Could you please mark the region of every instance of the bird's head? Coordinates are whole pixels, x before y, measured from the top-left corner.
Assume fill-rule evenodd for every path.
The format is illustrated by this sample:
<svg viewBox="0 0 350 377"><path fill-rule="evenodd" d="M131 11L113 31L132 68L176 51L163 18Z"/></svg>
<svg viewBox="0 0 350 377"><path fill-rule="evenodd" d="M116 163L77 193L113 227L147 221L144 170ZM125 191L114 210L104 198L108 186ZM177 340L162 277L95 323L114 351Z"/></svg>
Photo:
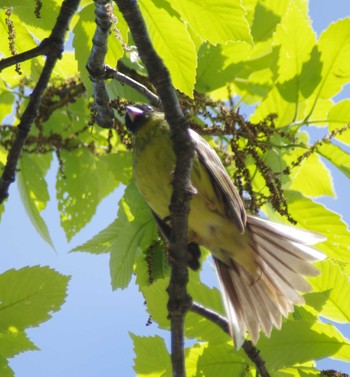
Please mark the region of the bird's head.
<svg viewBox="0 0 350 377"><path fill-rule="evenodd" d="M152 116L155 112L155 111L151 106L144 104L136 104L138 105L127 106L127 110L125 118L125 124L128 130L132 132L132 133L136 133L140 127L146 123Z"/></svg>

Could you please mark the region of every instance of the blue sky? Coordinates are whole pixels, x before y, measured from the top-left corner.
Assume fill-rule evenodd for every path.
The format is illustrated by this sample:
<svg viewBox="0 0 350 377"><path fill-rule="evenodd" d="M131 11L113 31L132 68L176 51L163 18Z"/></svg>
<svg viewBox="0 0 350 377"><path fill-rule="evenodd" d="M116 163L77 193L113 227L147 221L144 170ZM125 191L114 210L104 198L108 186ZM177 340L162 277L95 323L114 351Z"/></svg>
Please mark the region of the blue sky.
<svg viewBox="0 0 350 377"><path fill-rule="evenodd" d="M144 300L133 283L127 290L112 292L109 276L109 255L94 256L82 253L67 254L69 250L85 241L112 222L116 216L118 200L122 194L119 190L110 195L100 206L92 222L76 236L70 244L66 242L64 234L60 227L55 194L55 177L58 165L56 160L49 172L48 178L51 200L43 215L49 227L57 252L55 253L36 233L25 213L15 184L11 186L10 196L0 227L0 237L2 244L0 255L1 272L29 265L48 265L60 272L72 276L67 299L61 311L55 314L51 320L36 328L28 330L29 337L42 350L38 352L25 352L9 362L17 377L43 377L80 376L91 377L99 375L106 377L118 375L127 377L134 376L132 343L129 336L129 331L139 335L153 335L157 329L155 325L146 327L148 317L144 307ZM350 4L348 0L310 0L310 12L314 27L318 34L333 21L350 15ZM344 215L345 220L350 224L350 204L348 198L348 181L335 171L334 177L338 196L338 200L326 199L328 206ZM350 364L322 362L321 367L337 369L350 374ZM350 324L342 330L350 339ZM349 86L344 93L346 97L350 97Z"/></svg>

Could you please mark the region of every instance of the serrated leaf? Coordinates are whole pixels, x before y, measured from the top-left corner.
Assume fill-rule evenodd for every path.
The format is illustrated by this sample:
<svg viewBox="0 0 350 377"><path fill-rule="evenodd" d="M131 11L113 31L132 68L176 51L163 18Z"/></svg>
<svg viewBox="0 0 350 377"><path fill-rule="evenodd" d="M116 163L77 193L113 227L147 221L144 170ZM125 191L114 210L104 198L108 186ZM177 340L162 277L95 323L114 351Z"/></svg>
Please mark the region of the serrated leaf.
<svg viewBox="0 0 350 377"><path fill-rule="evenodd" d="M274 37L274 42L276 45L280 45L278 67L279 65L279 74L278 81L282 83L291 79L300 74L304 64L309 58L316 41L316 35L311 26L310 20L306 15L302 13L294 2L290 2L286 12L276 30Z"/></svg>
<svg viewBox="0 0 350 377"><path fill-rule="evenodd" d="M148 207L139 193L134 184L130 184L125 191L125 193L119 204L118 218L115 224L118 230L112 243L111 248L110 265L111 281L113 289L122 288L127 287L132 275L134 264L141 250L144 250L150 246L157 235L156 230L156 225L152 215Z"/></svg>
<svg viewBox="0 0 350 377"><path fill-rule="evenodd" d="M230 336L215 324L198 314L192 312L188 312L185 318L185 333L187 337L194 338L214 344L218 344L225 343L231 339ZM188 291L194 302L199 304L206 308L215 312L224 317L226 316L220 291L216 288L210 288L200 281L198 274L194 272L190 272L190 279L187 287Z"/></svg>
<svg viewBox="0 0 350 377"><path fill-rule="evenodd" d="M13 326L11 326L6 332L2 331L0 333L0 355L5 358L9 358L13 357L18 354L26 351L35 350L40 350L34 343L30 341L25 332L18 329Z"/></svg>
<svg viewBox="0 0 350 377"><path fill-rule="evenodd" d="M350 99L344 99L332 107L329 111L327 119L329 123L329 131L335 131L346 126L348 127L347 130L335 136L335 138L339 140L348 145L350 145Z"/></svg>
<svg viewBox="0 0 350 377"><path fill-rule="evenodd" d="M7 359L6 359L0 355L0 375L3 377L14 377L14 374L10 367L9 367Z"/></svg>
<svg viewBox="0 0 350 377"><path fill-rule="evenodd" d="M17 177L18 186L21 199L27 214L36 230L45 242L46 242L53 248L54 248L47 226L40 214L44 210L49 199L49 195L45 176L50 166L52 155L48 154L37 155L33 154L23 154L19 162L19 167L20 171Z"/></svg>
<svg viewBox="0 0 350 377"><path fill-rule="evenodd" d="M350 19L347 18L333 23L321 34L318 44L321 55L321 59L323 63L322 76L323 80L320 86L319 97L322 98L330 98L338 93L346 83L350 82L350 67L348 63L350 60Z"/></svg>
<svg viewBox="0 0 350 377"><path fill-rule="evenodd" d="M310 199L303 197L301 193L294 191L285 191L288 204L288 209L293 219L297 221L299 227L320 233L327 237L327 241L317 245L318 249L324 252L327 256L346 263L350 263L350 234L347 225L342 219L340 215L330 210L323 205L315 202ZM269 218L282 222L286 222L286 220L274 211L269 211Z"/></svg>
<svg viewBox="0 0 350 377"><path fill-rule="evenodd" d="M296 177L293 178L292 183L290 189L302 192L305 196L309 196L314 197L326 195L334 197L335 196L333 186L332 177L330 172L321 160L319 156L313 153L310 157L303 162Z"/></svg>
<svg viewBox="0 0 350 377"><path fill-rule="evenodd" d="M219 43L224 44L229 41L243 41L252 43L248 22L245 17L246 12L239 0L218 0L214 1L206 0L200 2L193 0L176 0L171 2L173 7L181 14L182 19L189 23L194 32L200 36L204 40L208 41L213 44Z"/></svg>
<svg viewBox="0 0 350 377"><path fill-rule="evenodd" d="M277 114L277 118L275 121L275 125L278 127L287 125L291 123L294 119L296 111L296 104L291 102L286 101L281 95L279 90L275 86L263 100L257 108L250 118L251 122L257 123L265 119L268 115L273 114Z"/></svg>
<svg viewBox="0 0 350 377"><path fill-rule="evenodd" d="M334 325L330 324L324 324L318 321L312 325L312 330L326 335L332 339L334 345L337 341L341 346L339 350L330 356L330 358L340 360L346 361L350 361L350 340L344 337L338 329Z"/></svg>
<svg viewBox="0 0 350 377"><path fill-rule="evenodd" d="M147 305L147 309L153 320L158 324L160 328L169 329L170 323L169 324L167 304L168 300L167 288L169 284L169 278L164 279L160 279L147 286L139 286L145 298ZM192 312L187 312L185 319L185 333L187 338L195 338L204 341L208 341L214 344L219 344L230 340L229 336L214 323L199 315ZM207 287L196 278L194 277L195 273L191 273L190 281L188 285L188 290L194 301L224 316L224 311L220 293L217 289Z"/></svg>
<svg viewBox="0 0 350 377"><path fill-rule="evenodd" d="M247 360L236 352L235 353L232 344L227 343L225 344L217 345L209 344L204 350L202 354L198 359L198 375L209 377L225 377L229 376L231 377L252 376L247 367Z"/></svg>
<svg viewBox="0 0 350 377"><path fill-rule="evenodd" d="M61 159L62 167L58 172L58 176L56 184L58 204L60 215L61 224L69 240L90 221L96 210L97 206L103 198L113 191L119 184L109 169L104 162L103 157L94 156L87 148L80 148L69 152L63 150L60 155Z"/></svg>
<svg viewBox="0 0 350 377"><path fill-rule="evenodd" d="M120 221L117 219L110 224L91 239L83 244L78 246L71 250L71 252L88 252L94 254L98 254L107 253L111 251L111 247L114 240L116 236L120 230Z"/></svg>
<svg viewBox="0 0 350 377"><path fill-rule="evenodd" d="M350 179L350 154L345 151L338 146L331 143L322 143L318 148L317 146L317 151L320 155L324 157L329 161L345 175Z"/></svg>
<svg viewBox="0 0 350 377"><path fill-rule="evenodd" d="M170 72L174 86L181 91L191 97L193 97L193 92L195 81L197 62L195 46L185 25L177 16L170 4L159 0L143 0L138 3L146 23L149 34L155 49L163 60Z"/></svg>
<svg viewBox="0 0 350 377"><path fill-rule="evenodd" d="M325 292L325 297L326 301L322 307L320 314L325 317L339 323L350 323L350 308L348 300L350 296L350 283L348 277L343 273L339 267L329 260L317 264L317 266L320 271L320 275L310 280L311 283L315 291L320 292Z"/></svg>
<svg viewBox="0 0 350 377"><path fill-rule="evenodd" d="M196 344L190 348L185 348L185 360L186 372L188 376L197 376L198 362L199 357L203 354L203 352L207 346L207 344L203 343L199 344Z"/></svg>
<svg viewBox="0 0 350 377"><path fill-rule="evenodd" d="M268 370L272 371L291 366L297 363L303 363L311 360L324 358L333 355L342 347L343 343L340 339L330 334L329 325L321 324L313 325L302 320L294 321L289 321L284 322L281 330L274 329L269 340L263 334L256 346L260 351L262 359L266 362L266 366Z"/></svg>
<svg viewBox="0 0 350 377"><path fill-rule="evenodd" d="M11 331L14 332L28 328L37 326L41 323L50 319L53 312L58 311L63 304L66 296L66 291L69 277L62 275L47 267L33 266L35 267L26 267L19 270L8 270L0 275L0 328L5 332Z"/></svg>
<svg viewBox="0 0 350 377"><path fill-rule="evenodd" d="M130 337L132 338L134 346L134 351L136 356L134 360L134 370L137 374L138 377L170 377L172 369L170 356L168 352L163 339L159 336L149 337L144 337L133 335L135 334L130 333Z"/></svg>
<svg viewBox="0 0 350 377"><path fill-rule="evenodd" d="M169 324L167 305L168 300L168 296L166 290L169 284L169 279L159 279L152 284L148 286L140 286L140 289L144 295L147 306L148 313L151 315L153 321L154 321L158 324L160 328L169 329L170 323Z"/></svg>
<svg viewBox="0 0 350 377"><path fill-rule="evenodd" d="M251 29L253 38L255 42L259 42L267 40L271 38L277 26L281 20L281 17L270 9L264 4L260 2L258 2L255 8L253 20Z"/></svg>
<svg viewBox="0 0 350 377"><path fill-rule="evenodd" d="M170 265L169 265L167 253L164 246L161 242L154 242L146 251L140 255L137 261L135 270L136 278L136 282L140 287L140 289L153 283L159 279L164 279L170 276L170 271Z"/></svg>

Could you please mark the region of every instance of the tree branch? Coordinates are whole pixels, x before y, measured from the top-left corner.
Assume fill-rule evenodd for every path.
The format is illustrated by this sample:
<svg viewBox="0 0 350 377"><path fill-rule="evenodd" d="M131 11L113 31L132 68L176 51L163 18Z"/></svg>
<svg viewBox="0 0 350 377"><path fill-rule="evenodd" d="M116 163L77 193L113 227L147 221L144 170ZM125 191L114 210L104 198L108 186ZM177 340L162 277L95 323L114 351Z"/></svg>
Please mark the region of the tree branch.
<svg viewBox="0 0 350 377"><path fill-rule="evenodd" d="M214 323L218 326L225 332L230 336L228 321L223 317L217 313L208 309L201 305L197 303L193 302L190 310L195 313L198 314ZM259 350L253 345L251 341L245 340L242 347L247 355L250 359L255 365L258 371L262 377L271 377L265 366L264 360L260 357Z"/></svg>
<svg viewBox="0 0 350 377"><path fill-rule="evenodd" d="M104 128L112 128L114 119L114 114L113 110L109 105L109 97L105 85L105 66L104 62L107 51L107 42L114 19L113 8L110 0L95 0L96 29L93 39L93 44L90 55L88 60L87 67L93 87L94 107L96 114L96 121L98 125Z"/></svg>
<svg viewBox="0 0 350 377"><path fill-rule="evenodd" d="M57 61L60 57L62 53L66 34L70 20L76 11L78 7L80 0L64 0L55 25L47 42L54 45L47 56L45 63L37 84L30 96L29 102L23 114L19 123L14 141L7 157L7 161L2 175L0 179L0 205L8 196L9 185L14 182L18 161L26 139L29 133L34 120L38 111L42 96L49 82L52 72Z"/></svg>
<svg viewBox="0 0 350 377"><path fill-rule="evenodd" d="M132 88L136 90L146 98L150 101L151 105L161 110L162 109L162 105L157 95L156 95L144 85L143 85L137 81L126 75L108 66L106 66L106 78L112 78L117 80L123 84L127 85Z"/></svg>
<svg viewBox="0 0 350 377"><path fill-rule="evenodd" d="M38 56L45 55L47 56L54 52L57 47L55 44L51 43L52 42L49 38L45 38L38 46L32 49L16 55L5 58L0 60L0 73L4 69L13 65L15 65Z"/></svg>
<svg viewBox="0 0 350 377"><path fill-rule="evenodd" d="M172 342L172 356L173 376L182 377L186 375L185 369L183 343L184 339L183 330L184 316L190 305L190 298L187 293L186 286L188 281L187 260L187 254L186 250L188 225L187 220L190 195L189 185L194 149L188 134L188 124L182 113L175 91L172 85L169 72L165 65L152 46L142 15L136 1L130 0L115 0L129 27L140 56L148 72L150 80L154 85L161 100L167 120L171 128L171 132L176 158L176 166L173 181L173 192L170 205L170 209L172 225L172 237L170 250L173 261L170 282L168 289L169 298L168 307L171 324Z"/></svg>

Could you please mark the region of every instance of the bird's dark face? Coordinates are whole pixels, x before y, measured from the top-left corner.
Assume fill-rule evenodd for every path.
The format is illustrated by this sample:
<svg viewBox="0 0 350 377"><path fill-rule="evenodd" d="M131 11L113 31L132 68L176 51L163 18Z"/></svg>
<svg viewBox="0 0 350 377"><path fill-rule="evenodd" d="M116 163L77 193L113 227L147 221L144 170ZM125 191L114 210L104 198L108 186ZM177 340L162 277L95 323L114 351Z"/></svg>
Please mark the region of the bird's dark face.
<svg viewBox="0 0 350 377"><path fill-rule="evenodd" d="M131 106L127 106L127 110L125 118L125 124L128 130L132 132L132 133L136 133L141 126L146 123L149 118L151 117L155 110L150 106L145 104L139 104Z"/></svg>

